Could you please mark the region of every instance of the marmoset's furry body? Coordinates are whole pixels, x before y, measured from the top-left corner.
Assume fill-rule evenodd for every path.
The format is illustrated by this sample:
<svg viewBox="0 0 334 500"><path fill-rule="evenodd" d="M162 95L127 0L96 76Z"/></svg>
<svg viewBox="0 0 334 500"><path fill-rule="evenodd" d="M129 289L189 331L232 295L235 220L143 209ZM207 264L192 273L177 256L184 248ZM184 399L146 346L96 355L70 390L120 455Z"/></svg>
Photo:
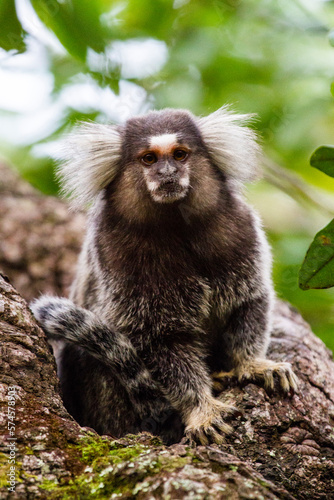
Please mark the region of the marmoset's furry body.
<svg viewBox="0 0 334 500"><path fill-rule="evenodd" d="M257 146L252 132L243 125L244 117L232 115L224 108L204 118L197 118L184 110L164 110L128 120L124 127L87 124L69 139L66 162L62 168L65 188L80 205L92 202L86 236L70 300L44 296L33 303L32 308L50 339L66 340L59 367L65 405L79 423L116 436L145 429L160 435L168 442L179 441L184 431L189 438L204 443L210 441L221 442L223 434L231 429L224 419L233 409L212 394L212 379L232 375L254 379L263 378L267 386L273 386L273 374L277 374L284 390L296 389L296 379L288 363L275 363L264 359L270 335L273 293L270 275L270 253L257 216L242 198L240 184L253 178L256 167Z"/></svg>

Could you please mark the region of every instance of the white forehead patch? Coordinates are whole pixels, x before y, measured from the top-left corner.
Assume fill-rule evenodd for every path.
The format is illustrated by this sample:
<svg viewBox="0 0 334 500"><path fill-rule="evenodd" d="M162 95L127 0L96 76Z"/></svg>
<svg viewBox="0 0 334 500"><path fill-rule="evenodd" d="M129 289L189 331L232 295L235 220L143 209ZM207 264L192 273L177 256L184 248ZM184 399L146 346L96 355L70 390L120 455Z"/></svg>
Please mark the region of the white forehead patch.
<svg viewBox="0 0 334 500"><path fill-rule="evenodd" d="M164 134L150 137L150 148L159 147L157 148L165 149L169 148L177 143L177 136L174 132L174 134Z"/></svg>

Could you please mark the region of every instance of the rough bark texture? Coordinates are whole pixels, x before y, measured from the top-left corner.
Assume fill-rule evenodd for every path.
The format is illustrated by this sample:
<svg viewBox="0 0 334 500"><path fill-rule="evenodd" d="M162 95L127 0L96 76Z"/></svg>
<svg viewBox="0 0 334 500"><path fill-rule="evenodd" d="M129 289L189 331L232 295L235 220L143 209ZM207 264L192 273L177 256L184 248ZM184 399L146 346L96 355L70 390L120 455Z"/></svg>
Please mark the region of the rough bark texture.
<svg viewBox="0 0 334 500"><path fill-rule="evenodd" d="M4 165L0 163L0 270L10 278L11 282L26 300L30 301L41 293L48 293L62 295L67 295L69 286L72 281L75 264L81 244L85 223L85 218L83 214L71 214L66 204L56 198L43 196L20 178L14 172Z"/></svg>
<svg viewBox="0 0 334 500"><path fill-rule="evenodd" d="M334 364L330 353L296 312L283 303L277 303L275 329L270 347L270 359L291 361L300 380L300 392L288 398L278 393L269 396L261 386L248 383L241 386L232 380L223 393L223 398L237 406L244 414L233 421L235 431L222 446L203 446L193 449L180 445L165 447L157 439L145 434L117 440L107 436L101 437L91 430L79 426L65 411L59 395L54 360L43 333L35 322L24 300L4 278L0 276L0 330L1 342L0 365L0 499L66 498L211 499L334 499ZM28 215L38 222L38 234L54 233L54 245L41 243L50 260L44 276L55 276L46 282L40 277L40 289L62 293L71 276L71 268L80 238L82 216L77 224L65 212L60 201L52 200L50 205L36 194L16 192L12 200L7 188L7 194L1 196L0 206L6 208L6 219L12 217L18 206L25 215L24 223L17 215L13 222L18 224L16 232L30 228L25 234L31 238L28 243L5 224L4 217L0 222L0 233L10 240L15 250L16 242L27 245L21 255L31 251L32 260L37 257L32 248L38 249L38 238L33 239L34 226ZM0 264L14 281L18 280L26 297L31 298L29 279L35 279L29 271L31 263L28 256L20 268L19 259L13 273L0 241ZM64 244L63 253L72 252L72 257L64 268L63 283L57 279L53 266L60 264L54 255L59 249L59 230ZM61 223L55 227L50 213L61 213ZM11 477L15 482L15 491L9 491ZM72 239L67 240L66 231L72 231ZM24 200L32 202L23 210ZM27 273L26 283L22 277ZM14 455L14 464L9 462ZM43 230L44 219L47 229Z"/></svg>

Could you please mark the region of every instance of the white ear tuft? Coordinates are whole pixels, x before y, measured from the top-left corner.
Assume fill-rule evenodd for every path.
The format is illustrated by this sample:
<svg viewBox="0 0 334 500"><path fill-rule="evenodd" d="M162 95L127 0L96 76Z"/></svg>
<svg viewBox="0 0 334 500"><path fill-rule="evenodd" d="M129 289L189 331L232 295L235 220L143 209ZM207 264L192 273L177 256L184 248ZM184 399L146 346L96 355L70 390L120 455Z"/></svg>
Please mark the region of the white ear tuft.
<svg viewBox="0 0 334 500"><path fill-rule="evenodd" d="M72 201L73 208L81 208L92 202L96 195L114 179L119 170L119 166L121 143L121 135L115 126L93 123L84 123L76 128L63 143L58 156L62 162L58 169L58 175L61 181L63 194L68 195Z"/></svg>
<svg viewBox="0 0 334 500"><path fill-rule="evenodd" d="M256 133L246 126L252 118L252 115L241 115L233 114L226 105L206 117L199 118L197 123L210 154L217 167L230 178L242 183L254 180L258 174L258 158L260 149L256 141Z"/></svg>

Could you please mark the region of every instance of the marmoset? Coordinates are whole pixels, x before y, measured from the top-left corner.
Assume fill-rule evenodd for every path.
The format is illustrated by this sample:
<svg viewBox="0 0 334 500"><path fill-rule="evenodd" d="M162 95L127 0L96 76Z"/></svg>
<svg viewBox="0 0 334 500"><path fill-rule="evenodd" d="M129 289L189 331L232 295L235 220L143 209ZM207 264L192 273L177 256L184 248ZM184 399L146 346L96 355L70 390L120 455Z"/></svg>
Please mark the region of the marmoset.
<svg viewBox="0 0 334 500"><path fill-rule="evenodd" d="M33 312L50 340L64 340L58 367L65 407L80 424L94 428L97 432L117 437L147 429L169 443L178 442L184 434L187 439L197 443L222 442L225 434L231 431L231 406L213 394L213 380L235 375L238 379L263 380L267 387L272 388L276 377L284 391L295 390L298 383L289 363L276 363L265 358L270 335L273 299L270 251L258 217L244 199L242 193L243 183L253 179L257 171L258 146L254 132L247 126L248 116L234 114L224 107L206 117L199 118L184 110L165 109L129 119L123 126L86 123L69 136L60 172L65 192L70 195L75 206L90 206L86 234L70 299L42 296L32 304Z"/></svg>

